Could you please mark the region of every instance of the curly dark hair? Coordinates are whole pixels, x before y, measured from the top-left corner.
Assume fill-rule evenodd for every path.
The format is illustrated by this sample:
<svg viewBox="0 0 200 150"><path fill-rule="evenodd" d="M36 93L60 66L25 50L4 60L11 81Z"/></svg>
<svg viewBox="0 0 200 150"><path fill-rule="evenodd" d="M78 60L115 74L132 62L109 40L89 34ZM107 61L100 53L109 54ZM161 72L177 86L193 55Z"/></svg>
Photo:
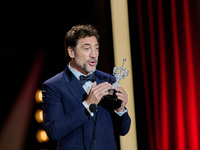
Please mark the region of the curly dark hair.
<svg viewBox="0 0 200 150"><path fill-rule="evenodd" d="M74 50L76 50L76 47L78 43L78 41L80 38L84 38L88 36L88 37L95 36L98 42L99 42L100 36L99 37L97 29L94 26L90 25L78 25L74 26L69 30L65 36L64 42L65 50L65 55L68 61L69 60L71 59L68 54L68 50L67 50L69 46Z"/></svg>

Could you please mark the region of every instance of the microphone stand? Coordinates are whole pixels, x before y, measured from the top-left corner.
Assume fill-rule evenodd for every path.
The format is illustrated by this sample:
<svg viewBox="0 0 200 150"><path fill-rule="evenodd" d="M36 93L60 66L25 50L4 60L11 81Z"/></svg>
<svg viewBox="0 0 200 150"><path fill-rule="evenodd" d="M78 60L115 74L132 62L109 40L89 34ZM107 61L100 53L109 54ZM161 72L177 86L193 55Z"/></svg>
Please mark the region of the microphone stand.
<svg viewBox="0 0 200 150"><path fill-rule="evenodd" d="M93 104L91 104L89 108L92 113L93 111L94 115L93 118L94 116L93 122L94 120L94 127L93 134L94 146L94 150L96 150L96 138L95 134L96 122L96 118L95 111L96 113L98 108L97 105Z"/></svg>
<svg viewBox="0 0 200 150"><path fill-rule="evenodd" d="M95 134L96 124L96 116L94 114L94 129L93 133L94 143L94 150L96 150L96 138Z"/></svg>

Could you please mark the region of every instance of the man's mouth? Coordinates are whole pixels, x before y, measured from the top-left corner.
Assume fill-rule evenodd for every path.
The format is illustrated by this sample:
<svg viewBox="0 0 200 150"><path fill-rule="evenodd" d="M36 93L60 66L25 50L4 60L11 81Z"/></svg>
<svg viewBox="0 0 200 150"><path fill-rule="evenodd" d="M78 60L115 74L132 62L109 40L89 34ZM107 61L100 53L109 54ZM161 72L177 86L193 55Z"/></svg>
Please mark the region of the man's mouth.
<svg viewBox="0 0 200 150"><path fill-rule="evenodd" d="M95 66L96 64L96 60L89 60L88 62L90 66Z"/></svg>

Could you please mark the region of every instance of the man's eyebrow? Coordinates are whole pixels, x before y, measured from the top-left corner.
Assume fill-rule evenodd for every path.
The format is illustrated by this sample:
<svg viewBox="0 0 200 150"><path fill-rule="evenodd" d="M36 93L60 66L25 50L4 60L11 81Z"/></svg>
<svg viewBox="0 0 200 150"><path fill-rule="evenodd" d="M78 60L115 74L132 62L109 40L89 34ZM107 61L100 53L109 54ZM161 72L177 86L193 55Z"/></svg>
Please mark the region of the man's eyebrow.
<svg viewBox="0 0 200 150"><path fill-rule="evenodd" d="M86 43L81 47L87 46L91 46L91 44L87 43ZM99 46L99 44L95 44L95 46Z"/></svg>

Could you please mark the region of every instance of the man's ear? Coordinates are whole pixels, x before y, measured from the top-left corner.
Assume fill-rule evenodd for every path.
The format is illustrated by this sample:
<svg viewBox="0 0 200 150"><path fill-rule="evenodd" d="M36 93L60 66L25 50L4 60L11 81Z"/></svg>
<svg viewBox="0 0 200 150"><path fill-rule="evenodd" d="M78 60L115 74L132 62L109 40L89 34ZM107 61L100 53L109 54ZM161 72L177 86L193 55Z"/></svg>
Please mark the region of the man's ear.
<svg viewBox="0 0 200 150"><path fill-rule="evenodd" d="M75 56L74 51L70 45L67 49L69 57L72 58L76 57Z"/></svg>

